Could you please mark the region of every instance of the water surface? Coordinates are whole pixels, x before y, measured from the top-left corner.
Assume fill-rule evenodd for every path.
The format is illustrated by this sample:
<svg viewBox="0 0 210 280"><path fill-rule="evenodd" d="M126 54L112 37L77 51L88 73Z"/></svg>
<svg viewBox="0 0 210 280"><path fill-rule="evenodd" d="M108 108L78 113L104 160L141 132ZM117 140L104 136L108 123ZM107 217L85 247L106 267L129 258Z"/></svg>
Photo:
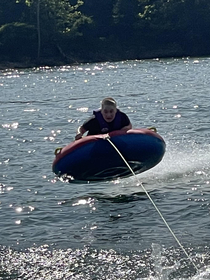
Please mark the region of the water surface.
<svg viewBox="0 0 210 280"><path fill-rule="evenodd" d="M77 66L65 66L57 68L40 68L0 71L0 130L1 138L0 161L0 279L137 279L168 279L210 279L209 255L210 227L209 219L210 145L209 141L210 131L209 121L210 103L210 58L184 58L178 59L127 61L112 63L84 64ZM57 179L51 171L55 148L64 146L73 140L78 126L91 115L92 111L100 106L100 101L107 96L111 96L117 100L119 108L128 114L135 128L153 126L157 127L159 134L166 140L167 150L161 163L152 169L135 177L108 182L85 184L68 184ZM198 268L197 272L163 222L141 187L141 181L179 240Z"/></svg>

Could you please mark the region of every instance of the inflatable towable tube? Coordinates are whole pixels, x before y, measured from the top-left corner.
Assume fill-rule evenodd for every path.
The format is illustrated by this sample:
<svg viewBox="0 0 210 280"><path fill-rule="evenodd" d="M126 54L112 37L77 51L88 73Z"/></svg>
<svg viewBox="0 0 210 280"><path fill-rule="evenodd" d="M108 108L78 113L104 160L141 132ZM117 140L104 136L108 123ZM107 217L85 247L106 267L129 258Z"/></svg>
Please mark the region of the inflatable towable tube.
<svg viewBox="0 0 210 280"><path fill-rule="evenodd" d="M127 177L132 175L130 170L119 154L106 138L108 136L110 140L117 148L136 174L143 172L157 165L161 160L165 152L165 143L162 137L155 132L149 129L132 129L127 131L120 130L111 132L108 134L103 134L90 136L86 136L79 140L73 142L63 148L58 148L55 152L56 156L52 166L53 172L59 177L63 177L72 182L84 182L108 180Z"/></svg>

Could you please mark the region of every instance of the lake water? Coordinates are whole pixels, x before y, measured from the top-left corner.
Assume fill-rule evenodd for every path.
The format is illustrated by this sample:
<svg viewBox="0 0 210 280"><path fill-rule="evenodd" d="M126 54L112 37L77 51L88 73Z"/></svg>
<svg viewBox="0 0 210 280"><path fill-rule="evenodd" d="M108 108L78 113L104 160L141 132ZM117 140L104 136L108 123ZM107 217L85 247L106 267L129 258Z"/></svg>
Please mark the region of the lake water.
<svg viewBox="0 0 210 280"><path fill-rule="evenodd" d="M102 279L111 280L120 279L127 280L210 279L210 207L209 203L210 187L210 58L185 58L173 59L111 62L52 68L41 68L18 70L6 70L0 72L0 134L1 138L0 165L0 279L37 279L49 280L54 279L91 280ZM100 100L110 95L117 100L119 108L129 115L134 128L155 126L166 142L167 148L164 158L157 166L146 172L133 177L109 182L82 184L71 184L58 180L52 172L52 163L54 159L54 150L73 141L78 126L91 115L92 111L100 106ZM141 187L141 182L189 256L187 257L160 217Z"/></svg>

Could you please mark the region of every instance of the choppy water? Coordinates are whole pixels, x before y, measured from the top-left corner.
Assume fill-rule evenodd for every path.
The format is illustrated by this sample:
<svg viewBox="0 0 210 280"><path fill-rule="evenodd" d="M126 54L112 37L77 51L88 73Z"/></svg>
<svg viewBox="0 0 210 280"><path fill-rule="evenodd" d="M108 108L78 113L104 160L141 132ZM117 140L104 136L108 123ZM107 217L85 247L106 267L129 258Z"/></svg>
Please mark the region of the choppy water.
<svg viewBox="0 0 210 280"><path fill-rule="evenodd" d="M149 280L188 279L196 280L210 279L210 254L209 250L210 232L210 207L209 202L210 170L210 58L186 58L184 59L152 60L111 63L85 64L71 67L43 68L0 71L0 134L1 138L0 165L0 279L98 279ZM118 102L119 108L128 114L135 128L156 126L160 135L166 140L167 150L163 160L158 166L138 176L116 181L91 184L70 184L57 180L51 170L55 148L66 145L73 140L77 128L99 105L100 100L107 96L113 96ZM152 204L144 193L139 182L143 182L144 186L198 269L197 271L166 227Z"/></svg>

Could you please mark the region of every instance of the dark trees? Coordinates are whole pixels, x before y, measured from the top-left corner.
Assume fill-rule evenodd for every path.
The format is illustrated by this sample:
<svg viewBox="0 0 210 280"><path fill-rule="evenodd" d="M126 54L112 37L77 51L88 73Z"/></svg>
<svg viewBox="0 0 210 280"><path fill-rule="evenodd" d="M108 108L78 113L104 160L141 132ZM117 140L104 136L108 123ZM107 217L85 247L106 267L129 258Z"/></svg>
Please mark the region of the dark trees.
<svg viewBox="0 0 210 280"><path fill-rule="evenodd" d="M175 56L208 55L210 51L210 16L210 0L105 0L1 0L0 5L0 60L19 60L29 59L36 60L49 59L66 63L85 61L113 60L143 58L162 56Z"/></svg>

